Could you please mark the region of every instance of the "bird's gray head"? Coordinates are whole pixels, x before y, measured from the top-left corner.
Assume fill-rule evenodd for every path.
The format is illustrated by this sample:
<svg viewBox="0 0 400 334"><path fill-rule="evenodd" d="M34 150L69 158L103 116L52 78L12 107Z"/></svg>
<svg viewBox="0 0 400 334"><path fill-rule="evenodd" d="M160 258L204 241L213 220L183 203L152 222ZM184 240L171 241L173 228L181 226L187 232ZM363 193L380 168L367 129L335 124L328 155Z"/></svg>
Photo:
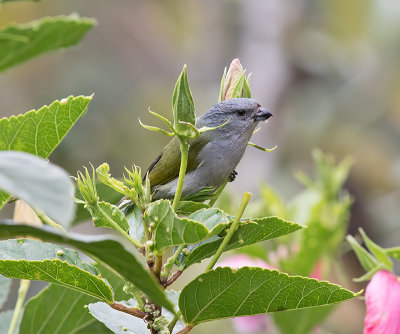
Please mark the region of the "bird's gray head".
<svg viewBox="0 0 400 334"><path fill-rule="evenodd" d="M214 106L197 120L197 126L202 126L215 127L220 125L229 120L227 124L217 130L218 132L229 133L234 133L238 135L250 133L251 134L258 122L266 120L273 115L261 106L256 100L247 98L235 98L233 99L226 100Z"/></svg>

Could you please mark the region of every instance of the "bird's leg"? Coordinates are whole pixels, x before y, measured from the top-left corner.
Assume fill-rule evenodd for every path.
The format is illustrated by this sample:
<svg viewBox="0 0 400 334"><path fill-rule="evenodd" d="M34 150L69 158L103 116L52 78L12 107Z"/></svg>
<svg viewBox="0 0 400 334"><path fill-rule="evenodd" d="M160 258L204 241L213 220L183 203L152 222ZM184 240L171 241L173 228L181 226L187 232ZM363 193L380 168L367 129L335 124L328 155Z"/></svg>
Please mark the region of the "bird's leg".
<svg viewBox="0 0 400 334"><path fill-rule="evenodd" d="M233 170L230 175L229 178L229 182L233 182L238 174L237 171Z"/></svg>

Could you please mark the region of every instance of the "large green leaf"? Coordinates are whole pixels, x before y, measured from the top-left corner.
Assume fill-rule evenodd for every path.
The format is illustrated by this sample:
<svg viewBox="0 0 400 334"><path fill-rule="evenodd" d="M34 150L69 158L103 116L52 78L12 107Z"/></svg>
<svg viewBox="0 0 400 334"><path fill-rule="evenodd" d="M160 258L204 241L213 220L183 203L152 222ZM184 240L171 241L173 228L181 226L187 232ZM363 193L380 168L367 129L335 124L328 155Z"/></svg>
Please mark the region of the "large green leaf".
<svg viewBox="0 0 400 334"><path fill-rule="evenodd" d="M149 204L145 214L147 219L155 225L153 235L154 244L157 251L161 253L167 248L172 246L184 244L191 244L196 243L208 237L212 237L223 230L228 225L229 221L221 210L212 208L206 209L202 209L193 213L187 218L181 218L176 215L172 209L170 201L166 200L160 200Z"/></svg>
<svg viewBox="0 0 400 334"><path fill-rule="evenodd" d="M20 333L29 334L45 334L49 333L56 334L74 334L97 322L90 314L85 306L89 304L98 301L94 298L76 291L71 290L55 284L50 284L37 295L31 299L26 303L20 326ZM103 325L100 333L111 333Z"/></svg>
<svg viewBox="0 0 400 334"><path fill-rule="evenodd" d="M52 164L41 158L24 152L8 151L0 151L0 189L1 189L25 201L31 206L44 212L53 219L63 225L67 225L72 221L74 213L74 203L73 198L74 190L74 186L70 177L64 170L57 166Z"/></svg>
<svg viewBox="0 0 400 334"><path fill-rule="evenodd" d="M171 302L167 299L159 285L154 278L141 264L132 253L127 250L121 243L119 238L115 236L94 236L72 233L66 235L46 226L40 227L12 223L0 219L0 238L4 239L8 238L24 236L30 236L38 238L44 241L48 241L67 244L77 248L90 256L94 259L103 263L110 267L120 275L143 291L152 301L159 305L164 306L170 310L174 310Z"/></svg>
<svg viewBox="0 0 400 334"><path fill-rule="evenodd" d="M113 292L109 285L103 280L97 276L98 272L96 268L82 261L76 251L56 245L28 239L13 239L0 242L0 273L6 277L22 279L46 281L74 289L104 301L113 302Z"/></svg>
<svg viewBox="0 0 400 334"><path fill-rule="evenodd" d="M356 294L337 285L299 276L292 276L273 270L263 269L256 267L245 267L235 270L228 267L213 270L199 276L183 288L179 298L179 306L185 322L191 325L217 319L253 315L286 310L338 303L353 298Z"/></svg>
<svg viewBox="0 0 400 334"><path fill-rule="evenodd" d="M49 106L44 106L38 110L32 110L16 117L4 118L0 119L0 150L7 150L22 151L47 158L50 154L58 145L78 119L84 115L87 110L88 105L93 97L80 96L76 97L71 96L66 99L54 102ZM0 191L0 210L9 198L7 193Z"/></svg>
<svg viewBox="0 0 400 334"><path fill-rule="evenodd" d="M0 119L0 150L9 150L22 151L42 157L47 158L50 154L58 145L78 119L84 115L87 109L89 103L93 97L81 96L75 97L71 96L60 101L55 101L49 106L44 106L38 110L32 110L16 117L4 118Z"/></svg>
<svg viewBox="0 0 400 334"><path fill-rule="evenodd" d="M75 45L79 42L86 33L95 23L94 19L80 18L75 14L70 16L61 16L49 18L45 18L25 24L14 24L4 28L0 32L0 72L39 55L46 52Z"/></svg>
<svg viewBox="0 0 400 334"><path fill-rule="evenodd" d="M264 218L259 218L244 222L238 228L223 251L227 251L257 243L263 241L271 239L294 232L302 228L302 226L288 221L283 220L277 217L268 217ZM190 254L185 258L181 264L184 269L195 263L212 256L217 250L222 242L223 238L218 238L211 239L211 241L201 244L192 250Z"/></svg>

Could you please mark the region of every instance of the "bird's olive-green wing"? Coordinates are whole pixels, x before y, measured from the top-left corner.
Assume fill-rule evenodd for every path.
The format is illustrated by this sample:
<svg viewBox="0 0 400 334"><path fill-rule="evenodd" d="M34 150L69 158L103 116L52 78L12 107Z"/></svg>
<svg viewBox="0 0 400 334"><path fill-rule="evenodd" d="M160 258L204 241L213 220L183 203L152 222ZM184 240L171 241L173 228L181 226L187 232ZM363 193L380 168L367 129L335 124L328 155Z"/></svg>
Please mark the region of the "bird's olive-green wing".
<svg viewBox="0 0 400 334"><path fill-rule="evenodd" d="M149 174L150 185L153 186L165 184L175 179L179 176L179 172L181 159L180 145L178 137L174 137L150 166L147 171ZM207 143L207 139L202 136L200 136L188 142L190 143L188 159L187 173L197 168L200 162L198 162L196 158L201 150Z"/></svg>

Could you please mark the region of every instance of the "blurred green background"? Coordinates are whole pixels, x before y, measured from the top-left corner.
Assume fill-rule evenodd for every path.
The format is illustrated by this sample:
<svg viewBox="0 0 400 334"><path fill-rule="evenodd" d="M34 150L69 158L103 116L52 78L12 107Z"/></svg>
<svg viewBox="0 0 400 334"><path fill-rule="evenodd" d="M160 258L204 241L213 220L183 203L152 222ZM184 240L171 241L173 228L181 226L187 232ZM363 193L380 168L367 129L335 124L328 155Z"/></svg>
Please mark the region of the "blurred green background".
<svg viewBox="0 0 400 334"><path fill-rule="evenodd" d="M148 114L147 108L171 118L171 100L173 87L183 65L188 64L189 79L198 115L217 102L222 71L234 57L239 57L247 72L252 72L251 85L253 97L275 115L252 140L256 143L268 147L279 146L272 153L265 153L249 147L238 168L239 176L228 188L239 196L246 190L258 195L260 181L265 182L284 198L290 198L302 188L292 175L299 169L310 174L312 166L311 151L315 146L340 158L350 155L355 161L346 187L355 198L349 232L354 234L361 225L380 246L399 246L400 234L400 4L397 0L267 0L139 1L129 0L107 1L77 1L44 0L37 2L16 2L0 6L0 28L12 22L21 23L44 17L77 12L81 17L94 17L99 23L76 48L46 54L0 75L0 118L22 113L71 95L95 95L84 118L76 125L50 158L73 174L84 165L109 162L114 176L122 175L123 167L135 163L145 169L168 141L167 137L149 132L140 127L138 118L148 125L158 122ZM353 301L339 306L323 326L333 333L361 333L364 303ZM192 333L220 332L229 334L232 330L227 320L196 327ZM357 262L349 256L349 277L355 277L360 272Z"/></svg>

